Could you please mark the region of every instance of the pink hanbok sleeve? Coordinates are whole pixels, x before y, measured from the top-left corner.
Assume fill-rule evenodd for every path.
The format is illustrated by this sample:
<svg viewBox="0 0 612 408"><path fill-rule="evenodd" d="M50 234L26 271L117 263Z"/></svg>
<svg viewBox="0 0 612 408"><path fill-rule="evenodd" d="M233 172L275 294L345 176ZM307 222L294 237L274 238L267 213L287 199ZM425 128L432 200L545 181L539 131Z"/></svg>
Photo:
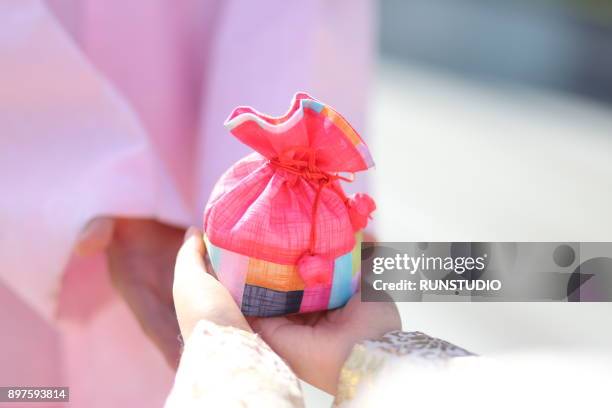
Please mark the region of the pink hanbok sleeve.
<svg viewBox="0 0 612 408"><path fill-rule="evenodd" d="M303 88L331 101L350 118L358 131L362 130L371 53L371 1L336 2L318 1L297 8L279 0L264 6L248 1L188 1L175 8L173 2L157 7L136 6L122 9L122 2L71 1L65 2L50 1L51 8L36 0L7 0L0 5L0 183L2 190L0 221L0 279L46 317L52 316L62 274L81 228L94 217L108 215L154 217L176 225L199 224L202 211L216 179L233 162L245 154L246 148L224 136L223 120L234 105L245 103L273 112L283 112L288 96ZM131 23L145 19L136 31ZM274 27L264 24L272 18L277 23ZM138 72L133 63L143 64Z"/></svg>
<svg viewBox="0 0 612 408"><path fill-rule="evenodd" d="M155 199L158 194L177 198L169 183L161 183L165 176L161 163L157 160L144 131L132 110L111 86L82 55L42 4L32 0L9 1L0 3L0 184L1 188L0 235L0 277L6 285L44 316L52 317L62 272L67 263L78 233L89 220L99 215L154 216L158 210Z"/></svg>

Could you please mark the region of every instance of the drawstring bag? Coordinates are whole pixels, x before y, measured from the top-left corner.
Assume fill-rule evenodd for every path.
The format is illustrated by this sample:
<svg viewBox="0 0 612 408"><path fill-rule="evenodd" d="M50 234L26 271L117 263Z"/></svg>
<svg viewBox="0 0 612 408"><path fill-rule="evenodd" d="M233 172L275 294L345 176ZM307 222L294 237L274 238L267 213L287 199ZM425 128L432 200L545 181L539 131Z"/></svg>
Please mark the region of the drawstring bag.
<svg viewBox="0 0 612 408"><path fill-rule="evenodd" d="M225 126L237 138L255 151L232 166L220 179L214 188L204 213L204 238L214 272L247 316L274 316L331 309L343 306L359 288L361 231L366 225L376 204L369 196L360 193L348 198L341 187L340 181L351 182L353 173L371 168L373 162L367 147L361 138L342 116L330 107L303 93L297 93L288 112L283 117L269 117L249 107L237 107L225 122Z"/></svg>

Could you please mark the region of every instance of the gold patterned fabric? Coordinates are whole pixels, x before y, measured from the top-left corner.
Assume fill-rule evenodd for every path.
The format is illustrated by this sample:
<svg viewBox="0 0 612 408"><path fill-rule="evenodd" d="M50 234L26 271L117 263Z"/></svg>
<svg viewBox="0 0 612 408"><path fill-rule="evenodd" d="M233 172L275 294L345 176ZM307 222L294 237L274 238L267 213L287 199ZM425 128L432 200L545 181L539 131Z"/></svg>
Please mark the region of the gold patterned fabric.
<svg viewBox="0 0 612 408"><path fill-rule="evenodd" d="M432 337L420 332L410 332L395 331L385 334L381 339L365 341L354 346L350 355L344 365L340 375L337 395L333 406L347 406L354 399L358 392L367 392L369 388L373 387L379 374L391 360L395 362L400 359L407 364L440 364L452 358L475 355L468 351L443 340Z"/></svg>

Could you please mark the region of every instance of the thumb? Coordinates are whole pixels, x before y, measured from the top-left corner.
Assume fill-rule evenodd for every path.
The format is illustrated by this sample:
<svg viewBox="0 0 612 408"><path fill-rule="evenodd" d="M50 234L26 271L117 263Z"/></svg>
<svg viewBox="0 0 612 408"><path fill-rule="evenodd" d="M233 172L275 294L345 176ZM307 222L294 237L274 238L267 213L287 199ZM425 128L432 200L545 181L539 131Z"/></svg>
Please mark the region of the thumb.
<svg viewBox="0 0 612 408"><path fill-rule="evenodd" d="M174 274L174 290L175 298L178 291L183 295L186 293L196 293L210 284L208 281L212 278L208 273L204 260L206 250L201 236L201 232L194 227L190 227L186 232L184 241L177 255Z"/></svg>
<svg viewBox="0 0 612 408"><path fill-rule="evenodd" d="M207 270L205 262L206 252L201 231L191 227L186 234L185 240L178 254L175 269L173 292L175 308L180 328L184 338L187 339L199 320L208 320L223 326L232 326L247 331L251 330L238 306L227 289Z"/></svg>

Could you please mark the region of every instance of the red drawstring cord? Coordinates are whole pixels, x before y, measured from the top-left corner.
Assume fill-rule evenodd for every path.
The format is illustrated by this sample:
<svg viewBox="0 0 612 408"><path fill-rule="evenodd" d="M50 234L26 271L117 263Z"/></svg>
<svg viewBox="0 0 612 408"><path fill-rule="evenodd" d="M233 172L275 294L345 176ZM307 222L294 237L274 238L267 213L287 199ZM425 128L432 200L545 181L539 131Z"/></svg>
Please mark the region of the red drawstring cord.
<svg viewBox="0 0 612 408"><path fill-rule="evenodd" d="M322 171L316 165L316 149L309 147L303 147L299 146L286 149L279 157L270 160L270 164L276 168L280 168L297 176L301 177L310 182L318 183L318 186L312 208L310 237L309 248L309 254L314 255L316 240L316 218L320 199L321 191L335 180L341 180L350 182L354 179ZM332 186L332 190L337 193L346 205L347 199L343 192ZM301 154L299 160L293 157L289 157L291 153ZM307 160L303 159L307 156Z"/></svg>

